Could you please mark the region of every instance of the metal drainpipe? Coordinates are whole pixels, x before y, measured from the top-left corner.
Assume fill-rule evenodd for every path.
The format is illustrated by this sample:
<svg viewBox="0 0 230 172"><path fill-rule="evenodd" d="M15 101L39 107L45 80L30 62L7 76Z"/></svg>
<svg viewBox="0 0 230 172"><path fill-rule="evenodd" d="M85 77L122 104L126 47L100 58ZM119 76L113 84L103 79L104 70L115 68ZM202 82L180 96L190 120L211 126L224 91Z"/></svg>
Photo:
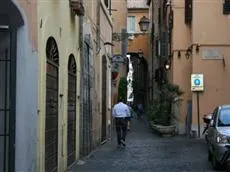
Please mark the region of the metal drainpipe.
<svg viewBox="0 0 230 172"><path fill-rule="evenodd" d="M152 78L151 76L152 80L152 88L151 92L152 90L151 100L153 100L154 92L154 70L155 72L154 67L154 55L155 51L153 51L153 50L155 43L155 38L154 34L155 30L155 25L153 17L154 19L154 1L152 0L151 7L152 5L152 12L151 16L152 16L151 18L152 22L152 26L153 28L152 29L153 33L151 33L152 38L151 42L152 40L151 44L151 48L152 62Z"/></svg>

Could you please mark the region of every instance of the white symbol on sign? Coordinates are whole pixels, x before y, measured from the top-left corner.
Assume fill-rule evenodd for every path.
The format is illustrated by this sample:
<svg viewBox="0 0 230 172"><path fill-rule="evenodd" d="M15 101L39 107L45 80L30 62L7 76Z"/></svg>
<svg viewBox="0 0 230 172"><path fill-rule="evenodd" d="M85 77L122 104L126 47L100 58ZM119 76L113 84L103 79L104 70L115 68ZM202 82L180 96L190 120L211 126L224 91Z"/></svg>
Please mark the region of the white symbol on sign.
<svg viewBox="0 0 230 172"><path fill-rule="evenodd" d="M195 85L200 85L200 80L199 79L195 79L194 82Z"/></svg>

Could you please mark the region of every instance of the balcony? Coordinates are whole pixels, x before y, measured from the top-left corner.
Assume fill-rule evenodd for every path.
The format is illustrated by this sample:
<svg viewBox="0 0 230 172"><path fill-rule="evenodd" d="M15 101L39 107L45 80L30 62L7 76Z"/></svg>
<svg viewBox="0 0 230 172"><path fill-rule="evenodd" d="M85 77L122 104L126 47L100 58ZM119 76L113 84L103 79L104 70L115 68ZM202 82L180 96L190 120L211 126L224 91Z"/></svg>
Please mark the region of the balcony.
<svg viewBox="0 0 230 172"><path fill-rule="evenodd" d="M70 7L72 11L75 15L81 16L85 16L84 15L85 12L84 7L81 1L79 0L70 0Z"/></svg>

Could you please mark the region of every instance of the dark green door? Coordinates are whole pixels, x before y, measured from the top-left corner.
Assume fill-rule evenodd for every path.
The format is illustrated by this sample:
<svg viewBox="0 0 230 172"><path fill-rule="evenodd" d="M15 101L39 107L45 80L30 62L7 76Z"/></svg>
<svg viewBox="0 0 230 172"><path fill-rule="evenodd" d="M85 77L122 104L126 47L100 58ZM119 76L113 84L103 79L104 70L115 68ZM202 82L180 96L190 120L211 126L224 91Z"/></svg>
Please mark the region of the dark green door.
<svg viewBox="0 0 230 172"><path fill-rule="evenodd" d="M46 68L47 66L46 81L46 109L45 128L45 172L57 172L58 170L58 82L59 58L57 45L55 39L52 37L50 37L47 42L46 49L47 59Z"/></svg>

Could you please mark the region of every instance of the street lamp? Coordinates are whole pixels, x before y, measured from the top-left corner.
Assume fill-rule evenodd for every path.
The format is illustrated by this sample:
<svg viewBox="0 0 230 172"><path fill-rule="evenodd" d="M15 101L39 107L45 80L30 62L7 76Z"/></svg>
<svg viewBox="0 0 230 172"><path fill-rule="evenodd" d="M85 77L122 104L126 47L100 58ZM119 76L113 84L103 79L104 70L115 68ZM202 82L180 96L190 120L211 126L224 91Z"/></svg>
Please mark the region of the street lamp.
<svg viewBox="0 0 230 172"><path fill-rule="evenodd" d="M150 21L149 20L147 17L144 16L140 19L139 24L141 32L146 32L148 30Z"/></svg>

